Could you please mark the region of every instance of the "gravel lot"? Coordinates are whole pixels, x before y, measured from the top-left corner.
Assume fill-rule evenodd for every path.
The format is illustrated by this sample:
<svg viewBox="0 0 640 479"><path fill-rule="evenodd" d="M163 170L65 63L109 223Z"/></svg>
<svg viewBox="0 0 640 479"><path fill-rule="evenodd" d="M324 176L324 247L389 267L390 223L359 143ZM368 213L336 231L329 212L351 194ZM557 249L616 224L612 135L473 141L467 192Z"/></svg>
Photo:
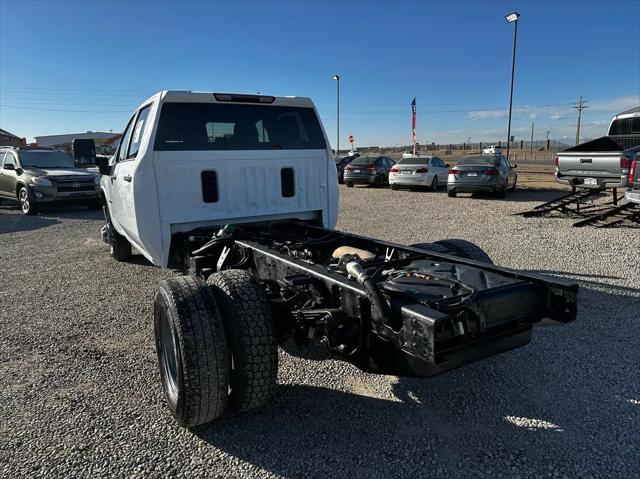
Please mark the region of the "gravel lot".
<svg viewBox="0 0 640 479"><path fill-rule="evenodd" d="M518 191L507 201L463 196L451 200L445 194L341 187L341 214L338 228L402 243L420 242L455 237L477 242L501 265L574 277L581 285L579 320L566 326L537 329L529 346L429 380L366 375L347 364L282 352L278 395L267 408L245 415L229 415L212 425L193 431L178 428L165 407L155 362L151 302L158 281L172 274L149 265L140 255L129 265L113 262L99 236L101 214L80 209L52 211L33 218L22 217L16 209L0 207L0 477L356 477L495 476L532 477L640 477L640 238L638 229L572 229L570 218L527 219L511 216L559 193L529 190Z"/></svg>

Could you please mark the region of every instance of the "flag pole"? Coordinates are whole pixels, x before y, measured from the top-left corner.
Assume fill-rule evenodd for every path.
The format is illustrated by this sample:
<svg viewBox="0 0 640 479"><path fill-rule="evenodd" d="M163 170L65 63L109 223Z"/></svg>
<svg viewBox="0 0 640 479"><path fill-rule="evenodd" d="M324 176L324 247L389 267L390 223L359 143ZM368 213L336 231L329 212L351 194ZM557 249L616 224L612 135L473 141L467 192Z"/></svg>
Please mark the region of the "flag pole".
<svg viewBox="0 0 640 479"><path fill-rule="evenodd" d="M413 156L415 157L417 152L416 149L416 99L415 96L411 104L412 108L412 129L413 149Z"/></svg>

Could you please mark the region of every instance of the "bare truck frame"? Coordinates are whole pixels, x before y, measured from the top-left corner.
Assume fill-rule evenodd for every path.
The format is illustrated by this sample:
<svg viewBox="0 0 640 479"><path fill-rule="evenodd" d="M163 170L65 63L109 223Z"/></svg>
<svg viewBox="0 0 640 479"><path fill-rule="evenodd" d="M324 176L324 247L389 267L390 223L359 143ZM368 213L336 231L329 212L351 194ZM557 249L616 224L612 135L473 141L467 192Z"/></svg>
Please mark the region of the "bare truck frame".
<svg viewBox="0 0 640 479"><path fill-rule="evenodd" d="M211 421L228 409L243 410L263 406L275 388L277 369L277 344L292 336L299 342L317 341L325 345L330 352L366 372L407 376L429 377L530 343L533 325L547 319L562 323L575 320L578 286L573 282L495 266L480 248L463 240L446 240L429 244L405 246L292 221L226 227L219 231L201 231L186 233L173 244L172 263L184 266L189 274L162 282L155 301L156 340L162 378L170 409L182 425L193 426Z"/></svg>

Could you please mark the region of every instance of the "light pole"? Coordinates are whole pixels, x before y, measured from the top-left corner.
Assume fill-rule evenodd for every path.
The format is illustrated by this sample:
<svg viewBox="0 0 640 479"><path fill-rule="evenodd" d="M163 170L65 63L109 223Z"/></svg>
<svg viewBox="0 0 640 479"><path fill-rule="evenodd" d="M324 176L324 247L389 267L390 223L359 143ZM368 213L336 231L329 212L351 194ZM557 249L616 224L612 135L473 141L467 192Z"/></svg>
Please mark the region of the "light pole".
<svg viewBox="0 0 640 479"><path fill-rule="evenodd" d="M549 136L550 132L551 131L547 130L546 135L546 149L549 150Z"/></svg>
<svg viewBox="0 0 640 479"><path fill-rule="evenodd" d="M340 138L339 127L340 123L339 119L340 107L340 76L336 74L331 78L336 81L337 89L337 113L336 136L336 158L340 157L339 156L339 150Z"/></svg>
<svg viewBox="0 0 640 479"><path fill-rule="evenodd" d="M521 15L517 12L513 12L505 16L506 21L509 23L515 23L514 34L512 57L512 68L511 77L510 98L509 104L508 127L507 152L507 161L509 158L510 153L511 129L512 107L513 94L514 82L515 66L516 46L517 38L518 20Z"/></svg>

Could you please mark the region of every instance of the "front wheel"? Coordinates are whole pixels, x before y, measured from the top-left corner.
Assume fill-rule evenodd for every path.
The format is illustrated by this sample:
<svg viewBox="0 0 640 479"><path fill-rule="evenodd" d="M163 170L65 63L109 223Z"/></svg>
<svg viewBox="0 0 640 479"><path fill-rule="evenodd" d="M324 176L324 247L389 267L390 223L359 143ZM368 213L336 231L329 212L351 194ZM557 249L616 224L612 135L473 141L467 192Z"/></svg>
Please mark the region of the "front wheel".
<svg viewBox="0 0 640 479"><path fill-rule="evenodd" d="M20 188L18 195L18 199L20 203L21 210L24 215L33 215L37 213L37 209L34 203L30 190L26 185Z"/></svg>
<svg viewBox="0 0 640 479"><path fill-rule="evenodd" d="M514 179L514 182L512 188L511 186L511 191L515 191L516 190L517 180L517 175Z"/></svg>
<svg viewBox="0 0 640 479"><path fill-rule="evenodd" d="M348 188L351 188L355 185L351 182L347 182L345 183Z"/></svg>
<svg viewBox="0 0 640 479"><path fill-rule="evenodd" d="M397 184L391 184L390 186L392 190L398 190L399 188Z"/></svg>
<svg viewBox="0 0 640 479"><path fill-rule="evenodd" d="M457 195L457 193L453 190L448 190L447 193L448 197L455 198Z"/></svg>
<svg viewBox="0 0 640 479"><path fill-rule="evenodd" d="M180 425L193 427L207 423L221 416L226 411L229 383L229 358L224 328L213 293L202 279L188 276L169 278L161 283L154 299L154 325L157 355L162 385L169 409Z"/></svg>
<svg viewBox="0 0 640 479"><path fill-rule="evenodd" d="M434 176L432 180L432 182L430 188L433 191L437 191L438 187L438 180L437 176Z"/></svg>

